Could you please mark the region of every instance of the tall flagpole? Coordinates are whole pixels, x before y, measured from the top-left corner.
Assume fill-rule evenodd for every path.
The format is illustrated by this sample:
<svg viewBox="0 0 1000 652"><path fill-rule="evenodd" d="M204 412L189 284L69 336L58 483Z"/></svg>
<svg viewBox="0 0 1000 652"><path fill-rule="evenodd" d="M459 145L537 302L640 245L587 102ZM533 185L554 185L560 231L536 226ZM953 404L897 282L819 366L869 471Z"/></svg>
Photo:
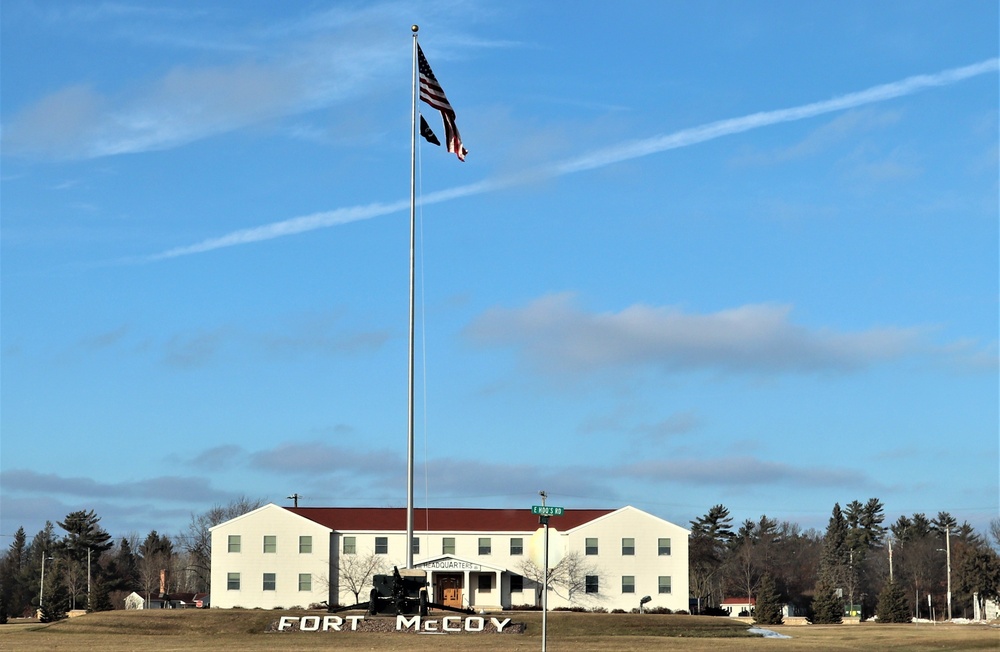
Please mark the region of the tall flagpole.
<svg viewBox="0 0 1000 652"><path fill-rule="evenodd" d="M406 569L413 569L414 505L414 366L415 294L415 219L417 120L418 87L417 82L418 60L417 25L411 25L413 35L411 84L412 82L410 196L410 258L409 281L409 325L408 382L408 421L406 539Z"/></svg>

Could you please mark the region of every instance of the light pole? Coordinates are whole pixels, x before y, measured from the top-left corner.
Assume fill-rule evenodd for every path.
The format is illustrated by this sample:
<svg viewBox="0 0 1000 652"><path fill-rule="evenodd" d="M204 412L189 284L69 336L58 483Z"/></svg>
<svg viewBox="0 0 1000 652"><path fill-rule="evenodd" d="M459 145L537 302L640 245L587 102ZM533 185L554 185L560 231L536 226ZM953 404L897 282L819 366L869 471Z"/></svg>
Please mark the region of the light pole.
<svg viewBox="0 0 1000 652"><path fill-rule="evenodd" d="M41 609L43 605L44 587L44 580L45 564L46 560L52 560L53 558L47 556L45 551L43 550L41 560L41 573L40 588L39 605L39 609Z"/></svg>
<svg viewBox="0 0 1000 652"><path fill-rule="evenodd" d="M952 600L951 577L951 567L950 544L950 525L946 530L946 545L947 567L947 608L948 620L952 621Z"/></svg>
<svg viewBox="0 0 1000 652"><path fill-rule="evenodd" d="M950 543L950 526L947 526L945 531L946 537L946 549L937 549L937 550L946 553L947 592L946 602L947 608L947 617L950 622L952 619L952 601L951 578L951 566Z"/></svg>

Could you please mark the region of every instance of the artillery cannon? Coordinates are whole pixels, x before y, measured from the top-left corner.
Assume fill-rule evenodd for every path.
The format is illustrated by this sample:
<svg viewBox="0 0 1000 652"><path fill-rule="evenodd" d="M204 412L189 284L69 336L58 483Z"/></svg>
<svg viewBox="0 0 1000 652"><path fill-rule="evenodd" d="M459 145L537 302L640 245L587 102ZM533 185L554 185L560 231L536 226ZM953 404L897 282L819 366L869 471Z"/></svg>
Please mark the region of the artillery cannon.
<svg viewBox="0 0 1000 652"><path fill-rule="evenodd" d="M392 575L382 574L373 576L373 586L369 595L369 601L348 606L332 608L328 612L333 613L357 609L365 609L369 615L414 615L426 616L430 608L469 614L475 613L472 609L451 606L428 601L426 571L419 569L405 569L401 571L394 566Z"/></svg>

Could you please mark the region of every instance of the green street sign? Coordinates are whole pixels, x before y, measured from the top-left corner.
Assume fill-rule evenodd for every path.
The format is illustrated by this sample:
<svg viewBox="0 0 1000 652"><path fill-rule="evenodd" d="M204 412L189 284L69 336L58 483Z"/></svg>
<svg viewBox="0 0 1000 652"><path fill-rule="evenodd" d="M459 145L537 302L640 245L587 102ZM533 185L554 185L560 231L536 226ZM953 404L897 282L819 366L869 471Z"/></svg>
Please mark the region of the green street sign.
<svg viewBox="0 0 1000 652"><path fill-rule="evenodd" d="M536 515L549 516L560 516L564 515L564 507L534 505L531 509L532 513Z"/></svg>

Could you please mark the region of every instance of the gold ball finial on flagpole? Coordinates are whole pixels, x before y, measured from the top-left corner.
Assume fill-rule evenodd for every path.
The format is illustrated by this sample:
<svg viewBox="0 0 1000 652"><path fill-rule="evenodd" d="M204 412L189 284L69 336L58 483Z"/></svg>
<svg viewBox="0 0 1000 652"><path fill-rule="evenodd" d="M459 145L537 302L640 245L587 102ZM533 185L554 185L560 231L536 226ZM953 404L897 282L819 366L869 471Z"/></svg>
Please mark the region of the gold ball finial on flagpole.
<svg viewBox="0 0 1000 652"><path fill-rule="evenodd" d="M411 26L411 30L413 33L417 33L419 29L418 25L415 24Z"/></svg>

